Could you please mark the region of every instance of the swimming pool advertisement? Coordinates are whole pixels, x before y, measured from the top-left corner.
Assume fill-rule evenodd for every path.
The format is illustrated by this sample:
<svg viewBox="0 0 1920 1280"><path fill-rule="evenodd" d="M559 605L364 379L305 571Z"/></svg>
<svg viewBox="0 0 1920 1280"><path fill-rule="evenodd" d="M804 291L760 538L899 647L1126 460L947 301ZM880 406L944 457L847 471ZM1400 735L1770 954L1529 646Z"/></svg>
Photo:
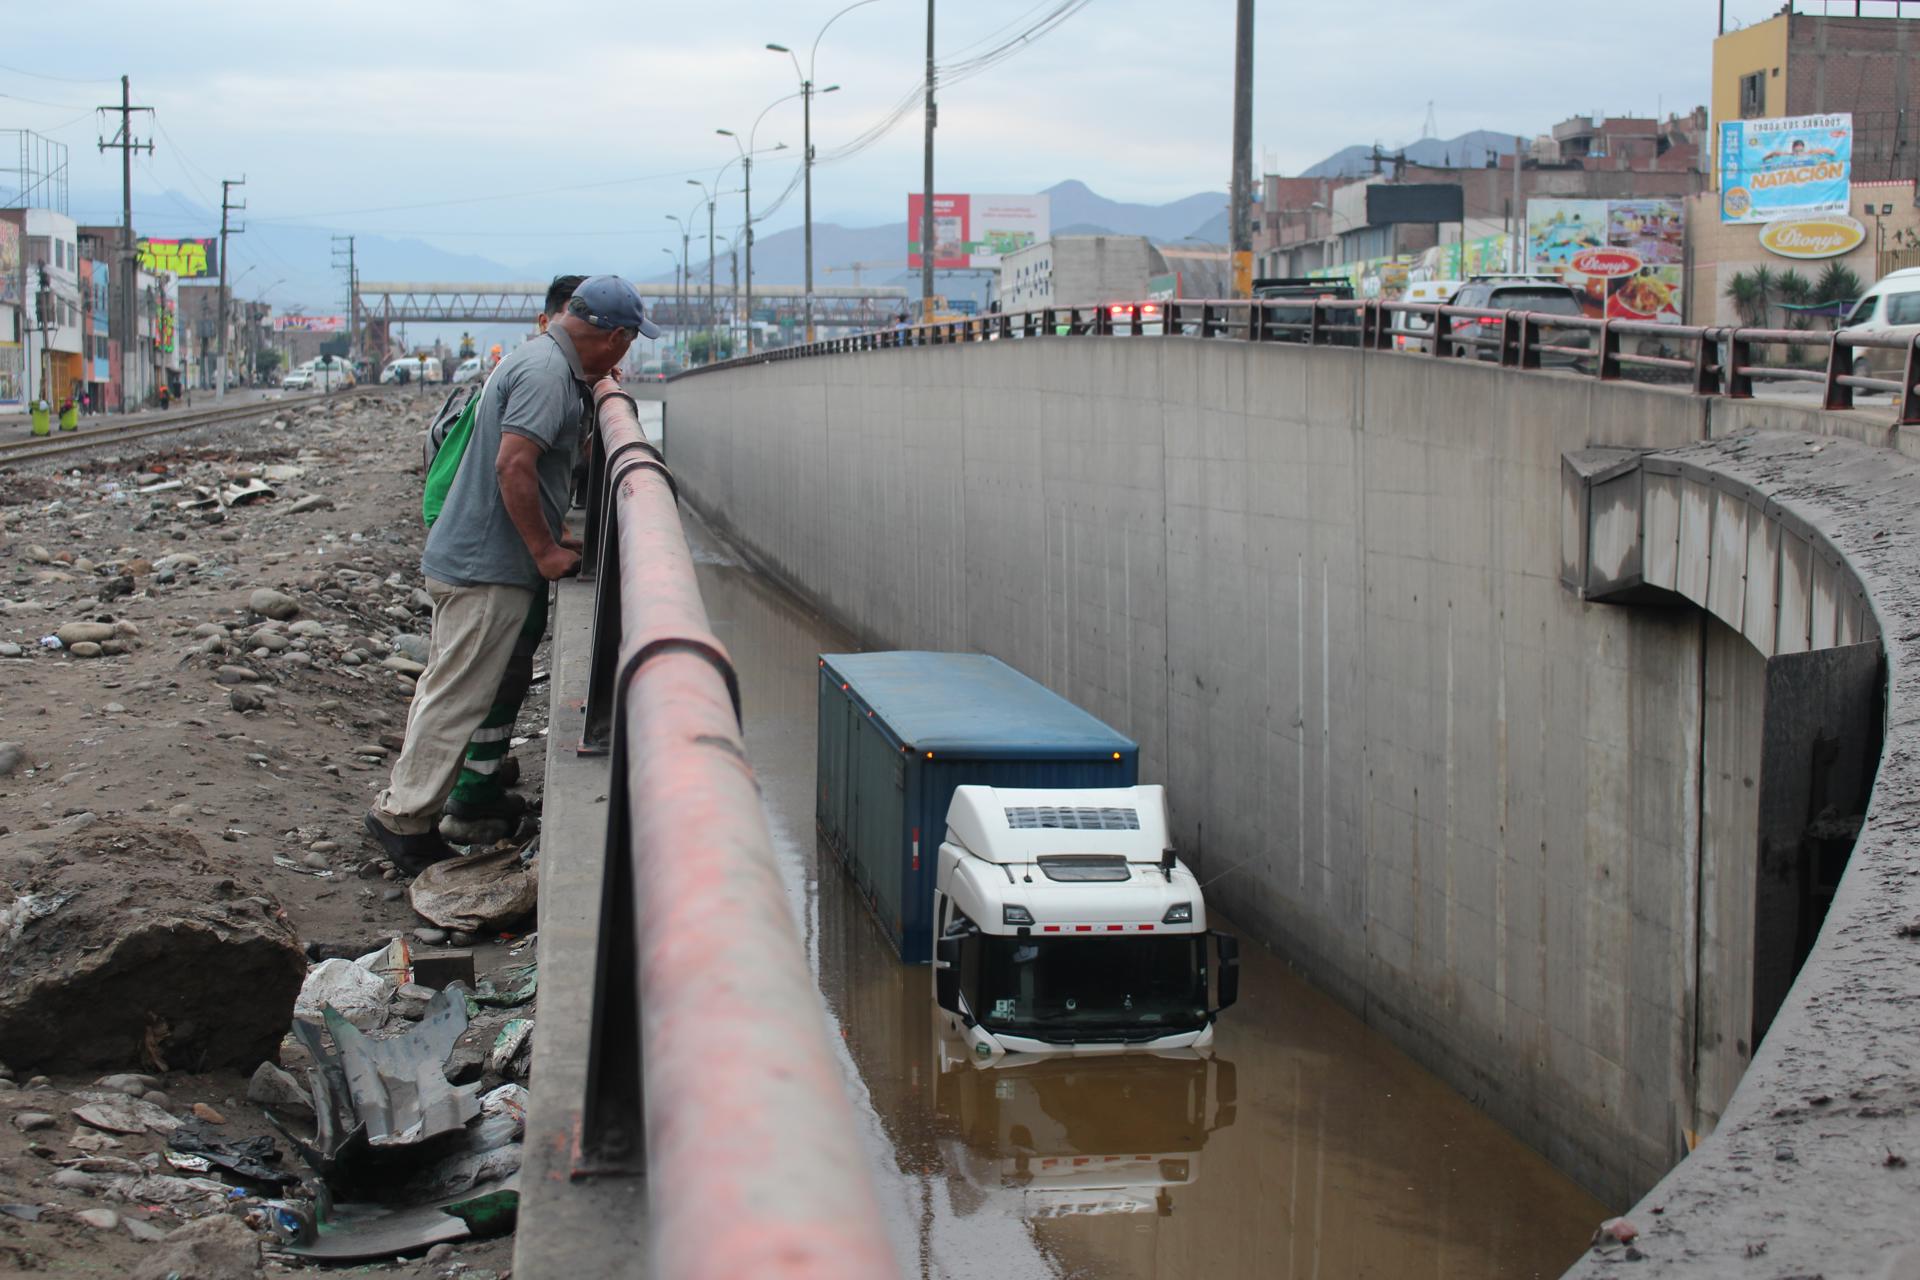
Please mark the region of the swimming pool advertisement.
<svg viewBox="0 0 1920 1280"><path fill-rule="evenodd" d="M1721 213L1722 223L1764 223L1775 219L1848 211L1853 126L1851 113L1834 114L1722 122L1719 152Z"/></svg>

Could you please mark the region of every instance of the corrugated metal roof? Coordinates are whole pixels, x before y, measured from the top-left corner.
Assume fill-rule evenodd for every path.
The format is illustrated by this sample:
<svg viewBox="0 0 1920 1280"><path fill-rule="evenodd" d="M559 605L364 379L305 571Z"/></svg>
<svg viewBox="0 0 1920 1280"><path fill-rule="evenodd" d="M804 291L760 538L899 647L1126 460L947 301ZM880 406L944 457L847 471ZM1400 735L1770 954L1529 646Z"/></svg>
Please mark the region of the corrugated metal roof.
<svg viewBox="0 0 1920 1280"><path fill-rule="evenodd" d="M891 651L859 654L822 655L823 661L901 742L919 752L1005 758L1078 758L1135 752L1138 745L1098 719L1004 663L988 655L917 651Z"/></svg>

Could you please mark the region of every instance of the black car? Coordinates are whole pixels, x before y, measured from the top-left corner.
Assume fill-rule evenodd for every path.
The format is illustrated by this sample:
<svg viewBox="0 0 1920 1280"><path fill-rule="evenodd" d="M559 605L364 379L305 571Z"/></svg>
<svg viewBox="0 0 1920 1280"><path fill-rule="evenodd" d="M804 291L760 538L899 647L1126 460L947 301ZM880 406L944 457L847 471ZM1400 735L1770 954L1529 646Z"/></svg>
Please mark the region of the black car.
<svg viewBox="0 0 1920 1280"><path fill-rule="evenodd" d="M1497 278L1468 280L1449 300L1451 306L1500 311L1512 310L1583 318L1584 314L1579 293L1571 286L1550 278ZM1452 353L1495 362L1499 357L1500 322L1494 319L1482 320L1453 316L1450 327L1455 338L1486 338L1486 344L1475 347L1455 346ZM1591 347L1591 334L1584 329L1542 326L1539 340L1550 345L1583 348ZM1542 353L1541 364L1545 367L1571 367L1580 363L1580 357L1557 352Z"/></svg>
<svg viewBox="0 0 1920 1280"><path fill-rule="evenodd" d="M1324 301L1351 301L1355 296L1352 284L1347 280L1304 277L1256 278L1251 285L1255 300L1296 300L1302 305L1270 307L1266 313L1266 322L1275 340L1308 342L1313 303ZM1343 308L1321 313L1322 328L1358 324L1358 315L1354 310ZM1358 346L1358 331L1344 332L1335 327L1324 340L1327 345ZM1300 325L1300 329L1272 329L1276 325Z"/></svg>

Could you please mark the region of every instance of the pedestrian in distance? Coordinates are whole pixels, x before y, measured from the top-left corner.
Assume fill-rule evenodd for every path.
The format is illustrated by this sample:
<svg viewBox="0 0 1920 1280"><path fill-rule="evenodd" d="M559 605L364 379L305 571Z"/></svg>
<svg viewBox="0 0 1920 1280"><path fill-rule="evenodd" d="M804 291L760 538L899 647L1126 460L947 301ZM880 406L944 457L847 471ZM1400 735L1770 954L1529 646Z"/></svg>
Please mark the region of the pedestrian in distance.
<svg viewBox="0 0 1920 1280"><path fill-rule="evenodd" d="M427 663L416 683L403 746L388 784L363 818L368 834L403 873L414 874L455 853L434 824L458 776L468 743L488 714L535 596L579 569L580 545L563 528L574 461L591 414L591 386L620 362L636 336L658 337L634 286L618 276L601 274L582 283L555 324L503 360L481 392L466 455L427 538L421 564L433 610Z"/></svg>

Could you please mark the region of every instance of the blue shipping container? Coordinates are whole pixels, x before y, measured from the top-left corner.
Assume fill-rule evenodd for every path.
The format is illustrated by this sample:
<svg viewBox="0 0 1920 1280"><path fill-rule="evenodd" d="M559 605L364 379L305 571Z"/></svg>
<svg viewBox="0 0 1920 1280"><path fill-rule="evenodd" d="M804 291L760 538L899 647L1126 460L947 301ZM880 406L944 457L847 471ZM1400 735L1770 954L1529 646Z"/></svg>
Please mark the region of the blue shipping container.
<svg viewBox="0 0 1920 1280"><path fill-rule="evenodd" d="M929 964L937 855L953 790L964 783L1020 788L1130 787L1138 781L1138 745L1080 708L993 657L978 654L903 651L821 656L819 671L817 823L826 842L854 878L864 899L903 961Z"/></svg>

